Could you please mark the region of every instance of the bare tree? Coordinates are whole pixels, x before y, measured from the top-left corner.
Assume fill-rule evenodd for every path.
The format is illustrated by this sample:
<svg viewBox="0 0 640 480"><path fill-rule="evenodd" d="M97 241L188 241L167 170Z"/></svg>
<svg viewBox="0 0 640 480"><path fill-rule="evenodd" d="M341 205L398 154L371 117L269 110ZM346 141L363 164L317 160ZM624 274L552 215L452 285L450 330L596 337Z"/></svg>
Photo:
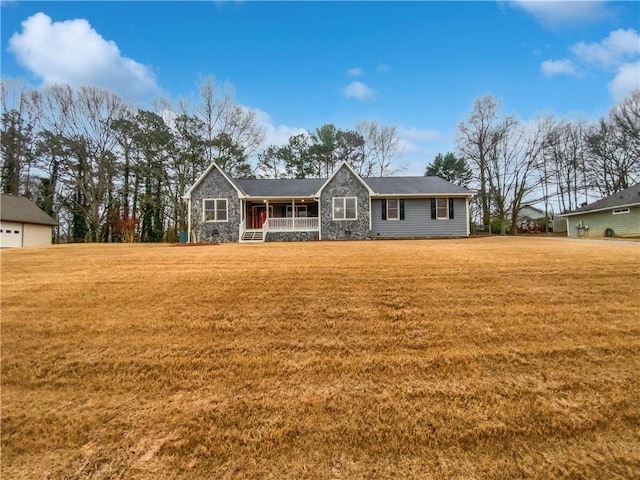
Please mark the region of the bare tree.
<svg viewBox="0 0 640 480"><path fill-rule="evenodd" d="M35 153L37 128L40 116L41 104L41 97L38 91L27 87L25 81L3 78L0 84L0 94L2 109L0 148L2 152L2 191L6 193L23 194L30 198L34 196L34 184L32 176L32 169L35 165L36 151Z"/></svg>
<svg viewBox="0 0 640 480"><path fill-rule="evenodd" d="M213 77L204 77L200 79L199 87L200 104L195 108L198 115L205 125L205 136L207 143L206 157L209 164L219 158L220 143L233 145L236 150L240 152L242 157L247 158L255 153L264 141L264 133L258 121L255 111L238 105L235 101L231 87L227 85L223 89L217 86Z"/></svg>
<svg viewBox="0 0 640 480"><path fill-rule="evenodd" d="M502 103L493 99L493 95L487 95L476 99L472 110L467 119L459 124L456 139L458 155L468 160L475 167L477 180L479 184L479 198L482 208L482 221L484 225L489 225L491 218L491 209L489 193L489 173L488 168L489 162L497 162L498 143L502 141L503 120L500 114Z"/></svg>
<svg viewBox="0 0 640 480"><path fill-rule="evenodd" d="M578 122L574 123L566 120L556 121L549 117L549 126L545 142L544 153L540 166L545 196L545 206L547 206L552 195L549 191L549 183L554 190L553 195L556 199L559 211L570 211L579 205L579 198L583 195L586 200L587 191L585 165L584 122Z"/></svg>
<svg viewBox="0 0 640 480"><path fill-rule="evenodd" d="M87 222L86 240L95 241L110 239L111 235L110 226L104 224L113 213L115 194L115 181L118 168L116 155L117 137L112 125L118 119L124 116L126 108L119 96L107 90L96 87L80 87L70 109L69 124L66 142L71 154L67 161L66 180L73 194L71 208L75 213L76 221ZM76 229L76 239L80 241L80 229ZM108 228L103 232L102 227Z"/></svg>
<svg viewBox="0 0 640 480"><path fill-rule="evenodd" d="M496 149L490 156L487 165L487 179L490 189L490 195L496 216L500 219L502 234L506 233L507 222L510 221L510 234L517 234L517 217L523 203L534 202L541 200L539 192L540 178L536 168L542 157L548 123L542 119L537 119L532 123L528 124L520 123L513 115L503 119L502 123L496 130L497 139L491 140Z"/></svg>
<svg viewBox="0 0 640 480"><path fill-rule="evenodd" d="M377 176L389 176L397 173L400 169L395 163L401 152L401 147L396 127L392 125L379 126L376 120L372 121L361 121L356 124L355 131L361 135L364 140L364 160L358 169L359 174L366 177Z"/></svg>

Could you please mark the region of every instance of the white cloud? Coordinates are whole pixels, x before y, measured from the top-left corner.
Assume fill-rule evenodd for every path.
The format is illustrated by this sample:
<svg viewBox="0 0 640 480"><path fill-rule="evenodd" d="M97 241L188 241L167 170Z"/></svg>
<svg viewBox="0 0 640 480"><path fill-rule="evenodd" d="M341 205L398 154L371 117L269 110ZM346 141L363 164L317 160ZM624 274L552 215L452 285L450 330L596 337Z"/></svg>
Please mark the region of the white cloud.
<svg viewBox="0 0 640 480"><path fill-rule="evenodd" d="M274 125L270 116L268 113L256 108L249 109L254 112L258 123L261 127L265 135L263 143L263 149L271 145L283 145L287 143L290 137L307 132L306 128L292 127L284 125Z"/></svg>
<svg viewBox="0 0 640 480"><path fill-rule="evenodd" d="M383 73L389 71L389 66L386 64L378 64L376 71L380 73Z"/></svg>
<svg viewBox="0 0 640 480"><path fill-rule="evenodd" d="M595 65L604 68L615 68L624 63L626 59L632 58L640 54L640 37L636 31L632 29L623 30L623 28L610 33L609 36L598 43L591 43L581 42L571 47L571 52L580 60L585 63Z"/></svg>
<svg viewBox="0 0 640 480"><path fill-rule="evenodd" d="M362 82L354 81L344 88L343 92L347 97L351 97L363 101L371 99L375 96L375 91Z"/></svg>
<svg viewBox="0 0 640 480"><path fill-rule="evenodd" d="M517 8L524 10L533 16L542 25L549 28L559 28L568 25L572 25L596 22L613 16L612 12L604 1L578 1L536 0L537 1L517 0L508 3Z"/></svg>
<svg viewBox="0 0 640 480"><path fill-rule="evenodd" d="M84 19L77 19L54 23L49 16L41 12L35 14L22 22L22 32L13 34L9 41L9 51L15 55L18 62L25 68L40 78L44 84L65 83L75 86L94 85L115 90L125 98L139 99L159 90L154 76L148 67L122 55L115 42L106 40Z"/></svg>
<svg viewBox="0 0 640 480"><path fill-rule="evenodd" d="M547 60L542 63L541 68L544 74L550 76L562 74L571 75L579 75L572 61L568 59L563 59L561 60Z"/></svg>
<svg viewBox="0 0 640 480"><path fill-rule="evenodd" d="M402 174L411 176L415 175L419 176L423 175L426 167L433 159L438 151L442 153L454 150L453 137L434 129L413 127L398 126L398 135L400 142L401 152L398 163L403 165L404 169Z"/></svg>
<svg viewBox="0 0 640 480"><path fill-rule="evenodd" d="M430 142L439 141L443 139L443 135L438 131L434 129L419 129L415 127L402 127L401 125L398 129L398 133L400 138L410 142Z"/></svg>
<svg viewBox="0 0 640 480"><path fill-rule="evenodd" d="M364 72L360 67L352 67L354 68L349 68L347 71L347 75L353 77L363 76Z"/></svg>
<svg viewBox="0 0 640 480"><path fill-rule="evenodd" d="M640 89L640 61L624 64L619 68L618 72L612 81L607 85L611 94L616 101L620 101L636 89Z"/></svg>
<svg viewBox="0 0 640 480"><path fill-rule="evenodd" d="M619 29L612 32L600 42L580 42L569 48L574 59L548 60L542 63L541 68L546 75L566 74L582 76L576 65L583 71L595 71L602 70L613 73L614 77L608 84L609 90L614 99L619 100L627 95L636 88L640 87L640 35L633 29Z"/></svg>

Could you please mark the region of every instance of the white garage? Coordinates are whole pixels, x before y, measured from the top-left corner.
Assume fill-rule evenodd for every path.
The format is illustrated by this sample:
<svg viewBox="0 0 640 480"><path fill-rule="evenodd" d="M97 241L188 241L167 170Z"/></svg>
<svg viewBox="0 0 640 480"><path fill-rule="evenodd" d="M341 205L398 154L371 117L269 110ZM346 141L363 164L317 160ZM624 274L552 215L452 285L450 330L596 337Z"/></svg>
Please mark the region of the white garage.
<svg viewBox="0 0 640 480"><path fill-rule="evenodd" d="M0 198L0 248L24 247L29 246L50 245L52 238L52 227L58 224L57 222L27 198L2 194Z"/></svg>

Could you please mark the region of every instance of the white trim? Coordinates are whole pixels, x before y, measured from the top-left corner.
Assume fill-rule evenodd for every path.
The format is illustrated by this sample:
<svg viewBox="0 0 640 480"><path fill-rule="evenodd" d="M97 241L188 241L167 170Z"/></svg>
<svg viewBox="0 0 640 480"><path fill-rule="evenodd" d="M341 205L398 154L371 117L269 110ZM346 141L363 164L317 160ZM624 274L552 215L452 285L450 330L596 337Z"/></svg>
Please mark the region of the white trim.
<svg viewBox="0 0 640 480"><path fill-rule="evenodd" d="M468 199L465 203L466 207L466 224L467 236L471 235L470 234L470 216L469 207L469 203Z"/></svg>
<svg viewBox="0 0 640 480"><path fill-rule="evenodd" d="M358 197L340 197L336 196L331 198L332 220L335 221L356 221L358 218ZM334 201L342 199L342 202L345 218L335 218L335 210ZM347 205L346 204L348 199L353 199L355 203L355 218L346 218Z"/></svg>
<svg viewBox="0 0 640 480"><path fill-rule="evenodd" d="M626 207L628 208L622 208L614 210L612 212L613 215L627 214L630 213L630 208Z"/></svg>
<svg viewBox="0 0 640 480"><path fill-rule="evenodd" d="M445 194L441 193L437 194L433 193L429 194L421 193L416 193L412 194L408 193L394 194L381 194L377 193L371 196L376 199L393 198L400 198L398 199L407 198L465 198L472 199L476 194Z"/></svg>
<svg viewBox="0 0 640 480"><path fill-rule="evenodd" d="M282 202L276 202L279 200L283 201L297 200L309 199L316 200L316 198L314 195L304 196L306 195L286 196L281 195L277 196L250 196L246 195L242 197L247 201L251 201L262 200L267 199L274 200L274 203L284 203Z"/></svg>
<svg viewBox="0 0 640 480"><path fill-rule="evenodd" d="M202 198L202 215L203 223L225 223L229 222L229 203L227 198ZM218 206L218 202L223 201L225 202L225 220L218 220L218 210L222 210ZM212 210L211 209L207 210L204 203L208 201L214 201L214 209ZM214 212L214 219L207 219L206 215L207 211L211 212L212 211Z"/></svg>
<svg viewBox="0 0 640 480"><path fill-rule="evenodd" d="M450 218L449 206L449 202L448 198L437 197L436 199L435 197L436 203L436 220L449 220ZM438 205L438 200L442 200L444 199L446 203L446 210L447 214L446 217L439 216L438 213L439 208Z"/></svg>
<svg viewBox="0 0 640 480"><path fill-rule="evenodd" d="M640 206L640 203L634 203L630 204L626 204L613 206L602 208L590 210L579 211L560 214L557 216L565 217L583 214L587 214L592 213L605 211L630 207Z"/></svg>
<svg viewBox="0 0 640 480"><path fill-rule="evenodd" d="M314 196L320 197L322 192L327 185L337 174L342 168L342 167L346 167L367 190L370 196L376 194L371 188L362 178L346 161L342 161L339 167L336 168L333 172L327 179Z"/></svg>
<svg viewBox="0 0 640 480"><path fill-rule="evenodd" d="M192 213L191 198L187 199L188 203L188 239L187 243L191 243L192 222Z"/></svg>
<svg viewBox="0 0 640 480"><path fill-rule="evenodd" d="M246 196L237 186L230 176L225 173L214 161L205 171L196 181L186 193L182 198L190 199L192 193L196 188L209 174L215 167L219 172L236 191L239 197L243 198Z"/></svg>
<svg viewBox="0 0 640 480"><path fill-rule="evenodd" d="M387 198L386 205L386 220L389 221L399 221L400 219L400 199L399 197L397 198ZM391 201L397 201L396 206L397 216L394 218L390 218L389 215L389 202Z"/></svg>

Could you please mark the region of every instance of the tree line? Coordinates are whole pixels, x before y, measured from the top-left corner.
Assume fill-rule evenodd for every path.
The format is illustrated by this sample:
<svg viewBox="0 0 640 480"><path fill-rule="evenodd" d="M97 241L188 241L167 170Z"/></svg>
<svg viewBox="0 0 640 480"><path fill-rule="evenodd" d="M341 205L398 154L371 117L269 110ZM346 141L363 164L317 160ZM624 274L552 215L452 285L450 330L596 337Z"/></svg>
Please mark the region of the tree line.
<svg viewBox="0 0 640 480"><path fill-rule="evenodd" d="M640 182L640 90L635 90L595 123L582 120L557 119L552 116L538 117L528 122L520 120L516 115L502 113L502 103L489 94L475 100L472 110L458 126L456 138L456 151L438 155L426 171L426 175L437 175L461 185L470 186L478 191L474 203L478 220L483 226L497 220L503 234L507 231L516 234L518 211L526 204L542 204L547 218L575 209L598 198L608 196Z"/></svg>
<svg viewBox="0 0 640 480"><path fill-rule="evenodd" d="M200 79L196 101L179 101L155 100L151 111L125 103L116 93L98 87L88 86L75 89L67 85L52 85L40 90L27 87L21 80L3 79L0 88L2 105L0 146L2 157L0 186L3 193L27 196L61 224L54 233L55 241L83 242L140 241L146 242L175 241L179 232L187 229L187 207L182 197L213 161L235 178L303 178L329 176L340 161L347 160L364 175L388 175L394 172L400 143L394 126L380 126L375 122L360 122L354 130L342 130L330 124L324 125L314 131L292 136L284 146L270 146L263 150L264 134L255 112L237 104L230 89L219 85L210 77Z"/></svg>
<svg viewBox="0 0 640 480"><path fill-rule="evenodd" d="M0 139L2 192L27 196L61 224L55 231L55 241L174 241L187 225L187 208L182 196L213 161L235 178L317 178L329 176L342 160L348 161L362 177L393 175L400 170L397 163L402 148L396 127L362 120L352 129L344 130L330 124L290 137L285 144L263 147L264 133L255 112L236 103L231 90L206 76L199 81L196 100L154 100L152 111L134 107L109 90L89 86L74 89L67 85L52 85L40 90L26 87L23 81L2 78L0 93L2 105ZM437 155L425 172L477 190L473 215L484 226L496 219L504 231L516 232L517 213L524 204L543 203L547 216L575 209L585 202L617 192L640 181L640 90L636 90L596 122L574 121L546 116L527 121L502 111L502 103L489 94L475 100L472 110L457 126L456 151Z"/></svg>

